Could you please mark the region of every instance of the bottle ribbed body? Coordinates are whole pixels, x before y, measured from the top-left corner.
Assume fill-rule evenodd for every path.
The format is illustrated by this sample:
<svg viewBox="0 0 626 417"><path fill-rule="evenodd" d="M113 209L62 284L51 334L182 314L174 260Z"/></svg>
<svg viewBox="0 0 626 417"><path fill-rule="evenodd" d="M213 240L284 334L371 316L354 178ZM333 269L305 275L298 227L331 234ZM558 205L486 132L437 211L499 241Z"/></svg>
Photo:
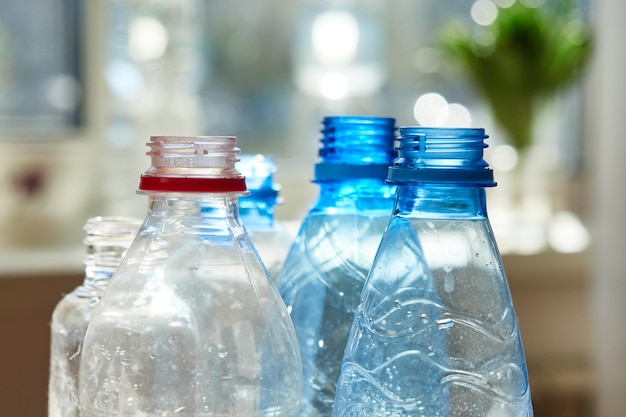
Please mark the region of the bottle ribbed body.
<svg viewBox="0 0 626 417"><path fill-rule="evenodd" d="M405 172L397 183L397 198L392 216L366 281L344 355L333 416L405 416L532 417L527 371L518 324L502 263L487 215L484 185L488 176L467 181L466 169L483 171L487 165L449 162L442 164L403 153L403 131L401 127L400 158L394 167L409 170L428 165L462 172L446 172L442 175L420 172L413 177Z"/></svg>
<svg viewBox="0 0 626 417"><path fill-rule="evenodd" d="M343 120L327 119L325 124L321 163L316 167L316 181L320 187L319 197L305 218L286 259L278 280L278 286L294 324L302 356L304 383L301 416L327 416L331 415L343 352L361 290L392 210L394 187L384 183L385 167L390 163L393 156L394 128L393 120L383 118L383 125L371 127L357 119L356 127L342 124ZM372 120L382 122L376 118L367 118L365 122ZM354 123L354 119L348 117L349 123Z"/></svg>
<svg viewBox="0 0 626 417"><path fill-rule="evenodd" d="M294 417L298 415L301 386L301 367L295 334L286 309L275 286L268 276L240 219L237 202L243 180L233 168L235 160L231 142L230 149L212 155L201 152L185 152L185 171L196 180L189 183L186 176L173 176L166 170L172 161L162 163L165 178L143 178L139 188L149 196L148 215L134 242L92 318L86 336L80 371L80 400L82 417L108 417L129 415L162 416L265 416ZM167 139L164 158L179 158L180 148L189 145L184 141ZM193 139L193 149L200 142L201 148L213 147L212 139ZM153 166L162 156L159 144L154 144ZM196 167L210 176L195 175ZM212 169L224 161L224 169Z"/></svg>
<svg viewBox="0 0 626 417"><path fill-rule="evenodd" d="M118 217L96 217L88 219L85 227L86 237L84 243L88 252L85 261L85 278L83 284L64 296L54 309L51 322L50 368L48 399L48 417L78 417L78 379L82 345L87 327L93 311L114 273L119 266L139 227L140 221L135 219Z"/></svg>

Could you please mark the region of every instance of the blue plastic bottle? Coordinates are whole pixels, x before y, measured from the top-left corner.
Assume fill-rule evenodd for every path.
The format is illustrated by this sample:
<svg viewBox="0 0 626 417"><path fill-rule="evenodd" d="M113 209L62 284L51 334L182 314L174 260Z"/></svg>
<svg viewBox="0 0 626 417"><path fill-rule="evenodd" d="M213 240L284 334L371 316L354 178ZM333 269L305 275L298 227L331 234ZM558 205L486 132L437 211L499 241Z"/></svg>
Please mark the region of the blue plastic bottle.
<svg viewBox="0 0 626 417"><path fill-rule="evenodd" d="M320 187L319 197L307 215L290 250L278 279L278 287L292 318L301 350L304 381L301 416L330 416L344 348L363 285L393 207L394 187L385 183L386 173L395 156L395 120L387 117L342 117L328 117L323 120L323 145L319 153L322 161L315 166L315 181Z"/></svg>
<svg viewBox="0 0 626 417"><path fill-rule="evenodd" d="M279 195L280 185L274 182L273 175L277 169L273 156L257 154L242 154L236 166L240 173L245 177L249 195L240 197L239 202L240 215L244 225L261 259L265 265L272 279L276 280L280 271L293 239L291 235L282 226L274 216L274 207L282 202Z"/></svg>
<svg viewBox="0 0 626 417"><path fill-rule="evenodd" d="M389 170L389 182L397 185L397 198L392 216L364 287L345 353L333 416L522 417L533 416L525 361L518 325L505 275L486 211L485 187L494 186L493 175L483 158L484 129L400 127L399 158Z"/></svg>

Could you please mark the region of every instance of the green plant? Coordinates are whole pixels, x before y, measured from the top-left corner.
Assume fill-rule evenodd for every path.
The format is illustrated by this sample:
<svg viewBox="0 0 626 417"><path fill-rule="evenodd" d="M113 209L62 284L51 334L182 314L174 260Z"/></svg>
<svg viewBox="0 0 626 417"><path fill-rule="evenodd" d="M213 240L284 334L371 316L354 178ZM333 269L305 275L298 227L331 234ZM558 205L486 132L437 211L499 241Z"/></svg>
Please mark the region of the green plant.
<svg viewBox="0 0 626 417"><path fill-rule="evenodd" d="M511 7L498 9L498 16L492 24L483 28L476 28L473 33L459 25L451 24L442 31L439 38L442 49L470 78L477 88L484 96L496 121L508 134L512 145L523 152L532 142L534 112L539 100L549 97L570 84L580 76L589 58L591 50L591 33L588 26L584 24L570 0L561 0L541 7L529 7L517 0Z"/></svg>

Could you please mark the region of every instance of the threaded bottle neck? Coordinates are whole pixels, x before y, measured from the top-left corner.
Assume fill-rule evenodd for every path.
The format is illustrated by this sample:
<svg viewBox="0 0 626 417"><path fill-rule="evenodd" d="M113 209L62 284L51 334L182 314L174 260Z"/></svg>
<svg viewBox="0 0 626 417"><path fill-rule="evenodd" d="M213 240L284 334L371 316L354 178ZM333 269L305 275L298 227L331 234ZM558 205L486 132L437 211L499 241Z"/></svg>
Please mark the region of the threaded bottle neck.
<svg viewBox="0 0 626 417"><path fill-rule="evenodd" d="M83 242L86 248L86 257L84 261L85 273L85 286L91 289L104 288L119 266L127 250L130 246L141 224L141 220L127 217L94 217L88 219L84 227L86 236Z"/></svg>
<svg viewBox="0 0 626 417"><path fill-rule="evenodd" d="M394 148L396 127L394 118L360 116L335 116L324 118L322 122L323 126L322 132L323 136L321 140L322 146L318 153L322 161L315 166L315 182L323 182L349 179L374 178L385 180L388 166L392 163L396 153Z"/></svg>
<svg viewBox="0 0 626 417"><path fill-rule="evenodd" d="M257 155L241 154L236 167L246 179L246 185L250 195L240 198L240 207L248 207L251 205L259 203L272 206L280 203L279 196L280 185L274 182L273 175L276 171L276 166L273 156L257 154Z"/></svg>
<svg viewBox="0 0 626 417"><path fill-rule="evenodd" d="M151 149L147 153L151 158L151 166L141 177L139 192L246 192L245 178L235 169L235 164L238 160L237 155L240 150L236 146L236 138L227 136L152 136L147 144Z"/></svg>
<svg viewBox="0 0 626 417"><path fill-rule="evenodd" d="M238 170L245 176L249 195L239 198L239 209L240 215L246 225L252 229L263 227L271 227L274 223L274 206L281 203L279 195L280 185L274 182L273 175L276 171L276 166L273 156L257 154L258 155L242 154L237 165Z"/></svg>
<svg viewBox="0 0 626 417"><path fill-rule="evenodd" d="M430 184L451 184L463 186L473 186L484 187L495 186L492 170L488 168L488 164L483 158L483 151L488 145L484 142L487 136L482 128L443 128L421 127L400 127L398 158L388 172L388 181L393 184L400 184L412 182Z"/></svg>

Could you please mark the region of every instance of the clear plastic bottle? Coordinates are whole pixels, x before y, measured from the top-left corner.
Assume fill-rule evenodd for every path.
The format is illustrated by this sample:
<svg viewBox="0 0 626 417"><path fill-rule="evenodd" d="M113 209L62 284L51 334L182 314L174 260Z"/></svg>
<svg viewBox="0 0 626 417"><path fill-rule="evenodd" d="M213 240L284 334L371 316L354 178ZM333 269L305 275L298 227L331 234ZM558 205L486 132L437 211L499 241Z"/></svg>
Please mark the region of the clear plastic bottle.
<svg viewBox="0 0 626 417"><path fill-rule="evenodd" d="M399 158L389 172L389 181L398 186L394 212L383 238L364 288L344 356L333 417L357 416L528 417L533 415L525 360L517 320L497 246L487 217L485 187L494 186L493 175L483 158L484 129L400 127Z"/></svg>
<svg viewBox="0 0 626 417"><path fill-rule="evenodd" d="M240 220L238 209L238 197L246 192L245 180L235 168L238 150L235 137L150 137L152 165L141 178L139 190L149 198L148 214L133 243L93 316L86 334L80 370L80 397L81 417L156 416L188 417L211 416L258 417L264 416L293 417L298 416L301 391L301 367L296 338L288 313L273 282L269 278Z"/></svg>
<svg viewBox="0 0 626 417"><path fill-rule="evenodd" d="M84 242L87 254L84 262L85 272L84 282L62 298L53 311L51 325L50 372L48 398L48 417L79 417L78 398L78 378L81 349L87 327L94 309L98 303L116 270L119 266L141 223L139 219L124 217L94 217L88 219L84 227L86 234Z"/></svg>
<svg viewBox="0 0 626 417"><path fill-rule="evenodd" d="M362 288L393 207L394 187L385 183L386 173L394 158L395 120L390 118L358 116L326 117L323 121L323 145L319 152L322 161L315 166L315 181L320 187L319 196L304 220L286 259L278 280L279 290L288 308L295 327L302 355L304 382L301 416L330 416L335 396L336 383L339 376L342 356Z"/></svg>
<svg viewBox="0 0 626 417"><path fill-rule="evenodd" d="M277 220L274 215L274 207L281 202L279 195L280 186L274 182L273 175L276 170L276 165L273 157L268 155L260 155L242 154L236 167L245 177L249 195L240 198L239 203L241 217L244 225L272 279L276 280L281 269L293 239Z"/></svg>

